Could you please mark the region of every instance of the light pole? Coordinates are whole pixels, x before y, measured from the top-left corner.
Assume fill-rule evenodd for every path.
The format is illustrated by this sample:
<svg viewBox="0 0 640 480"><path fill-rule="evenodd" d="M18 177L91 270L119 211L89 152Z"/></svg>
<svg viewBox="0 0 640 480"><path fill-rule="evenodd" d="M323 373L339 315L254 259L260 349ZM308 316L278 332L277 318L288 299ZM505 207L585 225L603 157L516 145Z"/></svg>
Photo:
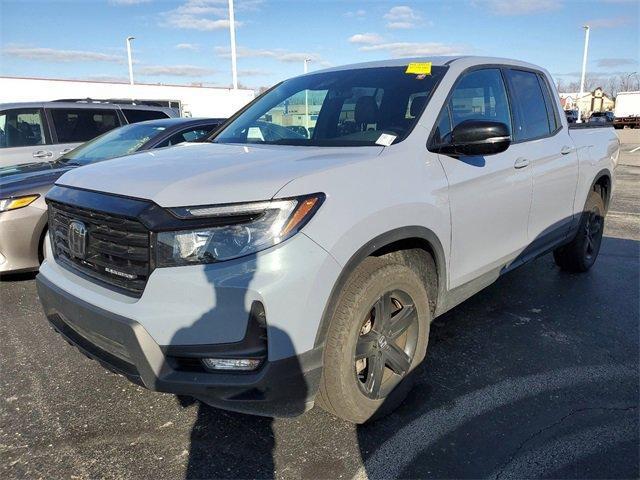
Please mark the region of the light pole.
<svg viewBox="0 0 640 480"><path fill-rule="evenodd" d="M588 48L590 28L588 25L582 26L585 30L585 37L581 77L579 99L583 97L584 93L584 88L586 73L586 68L588 53ZM579 103L578 101L578 116L577 123L582 123L582 118Z"/></svg>
<svg viewBox="0 0 640 480"><path fill-rule="evenodd" d="M634 72L625 76L625 83L624 87L628 89L630 91L632 90L632 86L630 83L630 78L638 75L638 72Z"/></svg>
<svg viewBox="0 0 640 480"><path fill-rule="evenodd" d="M132 58L131 41L135 39L136 38L132 36L128 36L126 39L127 53L128 57L128 61L129 77L130 85L134 85L133 75Z"/></svg>
<svg viewBox="0 0 640 480"><path fill-rule="evenodd" d="M308 89L305 89L305 124L307 132L310 138L309 131L309 117L308 96ZM304 74L308 73L308 63L312 61L311 60L310 58L305 58L304 61Z"/></svg>
<svg viewBox="0 0 640 480"><path fill-rule="evenodd" d="M238 88L236 53L235 23L234 11L234 7L233 0L228 0L229 10L229 25L230 33L231 51L232 73L232 84L234 90Z"/></svg>

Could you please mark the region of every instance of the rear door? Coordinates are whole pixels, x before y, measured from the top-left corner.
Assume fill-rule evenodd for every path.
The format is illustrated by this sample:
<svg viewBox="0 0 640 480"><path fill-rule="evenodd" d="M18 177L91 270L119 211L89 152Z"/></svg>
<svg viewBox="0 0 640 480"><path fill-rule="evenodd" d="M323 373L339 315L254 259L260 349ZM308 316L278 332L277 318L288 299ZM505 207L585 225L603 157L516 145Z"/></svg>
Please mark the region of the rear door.
<svg viewBox="0 0 640 480"><path fill-rule="evenodd" d="M543 73L535 71L516 68L507 68L504 73L508 79L514 112L514 141L521 147L526 147L522 157L529 163L533 180L532 201L528 224L529 252L533 255L562 239L567 234L573 214L573 206L578 176L578 158L567 128L563 127L560 118L560 112L552 96L550 86Z"/></svg>
<svg viewBox="0 0 640 480"><path fill-rule="evenodd" d="M48 108L47 112L51 122L53 138L55 143L52 147L54 158L57 158L67 152L79 145L100 135L120 126L120 121L116 109L80 108L57 108Z"/></svg>
<svg viewBox="0 0 640 480"><path fill-rule="evenodd" d="M531 199L531 174L529 169L518 163L525 153L522 145L512 145L505 152L488 156L438 156L445 171L449 184L449 197L452 227L450 266L450 288L458 287L485 274L493 275L516 258L526 247L528 218ZM488 120L501 122L512 128L510 109L504 78L499 67L485 67L463 73L452 90L447 104L441 114L431 142L445 143L453 128L465 120Z"/></svg>
<svg viewBox="0 0 640 480"><path fill-rule="evenodd" d="M49 133L47 129L44 113L41 108L20 108L0 111L0 167L26 163L53 160L53 152L49 143Z"/></svg>

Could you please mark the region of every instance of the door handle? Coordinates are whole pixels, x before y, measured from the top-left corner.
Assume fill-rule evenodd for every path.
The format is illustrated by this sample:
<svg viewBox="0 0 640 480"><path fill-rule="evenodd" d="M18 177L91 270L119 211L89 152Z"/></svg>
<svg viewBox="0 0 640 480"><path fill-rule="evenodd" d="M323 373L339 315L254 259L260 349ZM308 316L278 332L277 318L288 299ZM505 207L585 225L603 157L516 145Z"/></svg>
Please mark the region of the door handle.
<svg viewBox="0 0 640 480"><path fill-rule="evenodd" d="M67 148L59 152L61 155L67 153L73 149L71 148Z"/></svg>
<svg viewBox="0 0 640 480"><path fill-rule="evenodd" d="M561 149L560 153L563 155L566 155L572 152L573 150L571 147L567 146L563 146Z"/></svg>
<svg viewBox="0 0 640 480"><path fill-rule="evenodd" d="M54 153L50 151L41 150L34 152L32 156L35 158L40 158L51 157L53 154Z"/></svg>
<svg viewBox="0 0 640 480"><path fill-rule="evenodd" d="M529 160L521 157L516 160L514 164L514 168L519 169L527 167L529 164Z"/></svg>

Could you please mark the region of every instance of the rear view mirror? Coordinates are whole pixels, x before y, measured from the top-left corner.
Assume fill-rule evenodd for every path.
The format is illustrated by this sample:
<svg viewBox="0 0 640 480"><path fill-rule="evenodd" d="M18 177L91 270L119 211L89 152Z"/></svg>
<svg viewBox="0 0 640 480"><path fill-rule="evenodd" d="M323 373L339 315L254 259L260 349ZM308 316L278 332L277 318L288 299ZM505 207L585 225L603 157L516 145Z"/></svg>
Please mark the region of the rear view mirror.
<svg viewBox="0 0 640 480"><path fill-rule="evenodd" d="M456 155L479 156L491 155L503 152L508 148L511 142L511 137L508 126L503 123L493 121L479 120L465 120L456 126L450 135L451 141L438 150L442 153Z"/></svg>

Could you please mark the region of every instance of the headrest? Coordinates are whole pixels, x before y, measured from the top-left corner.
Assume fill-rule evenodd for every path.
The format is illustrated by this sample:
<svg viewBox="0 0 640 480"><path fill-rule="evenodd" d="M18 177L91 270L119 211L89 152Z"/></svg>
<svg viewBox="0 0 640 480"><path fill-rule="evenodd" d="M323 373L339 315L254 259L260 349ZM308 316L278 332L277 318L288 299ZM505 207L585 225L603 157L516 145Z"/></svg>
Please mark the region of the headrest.
<svg viewBox="0 0 640 480"><path fill-rule="evenodd" d="M356 124L360 125L367 124L377 123L378 119L378 107L374 97L372 96L361 96L356 102L354 115Z"/></svg>
<svg viewBox="0 0 640 480"><path fill-rule="evenodd" d="M421 114L422 111L425 105L427 100L426 96L419 96L414 98L411 104L410 109L410 115L415 118L416 117Z"/></svg>

